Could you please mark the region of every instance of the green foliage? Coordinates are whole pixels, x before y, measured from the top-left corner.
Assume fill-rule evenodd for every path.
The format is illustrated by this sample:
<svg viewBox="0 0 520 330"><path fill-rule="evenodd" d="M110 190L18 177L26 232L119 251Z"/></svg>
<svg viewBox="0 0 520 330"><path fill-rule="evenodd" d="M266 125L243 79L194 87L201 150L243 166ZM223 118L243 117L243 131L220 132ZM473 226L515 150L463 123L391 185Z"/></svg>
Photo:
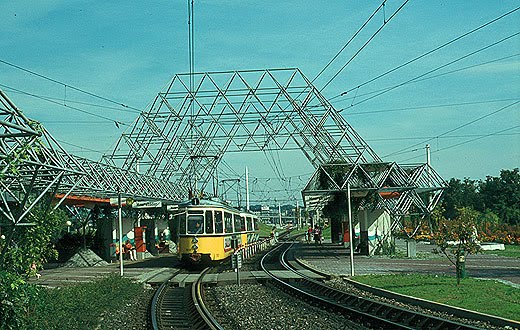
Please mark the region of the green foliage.
<svg viewBox="0 0 520 330"><path fill-rule="evenodd" d="M477 240L476 233L476 223L480 213L470 208L462 208L457 210L458 217L452 220L440 219L434 219L439 226L434 238L439 249L457 269L457 285L464 276L465 270L465 259L468 254L474 254L480 252L481 248ZM432 217L437 217L442 216L438 213L433 213Z"/></svg>
<svg viewBox="0 0 520 330"><path fill-rule="evenodd" d="M144 289L141 284L134 283L129 279L121 277L117 275L111 275L95 282L82 284L58 289L43 289L34 308L28 316L28 329L40 330L63 329L95 329L103 315L111 310L119 308L122 304L129 306L129 312L135 308L145 308L145 306L131 306L142 293Z"/></svg>
<svg viewBox="0 0 520 330"><path fill-rule="evenodd" d="M518 168L511 170L502 170L499 177L494 177L488 176L485 181L481 183L480 190L485 206L485 210L490 210L497 214L502 221L511 225L520 225L520 173Z"/></svg>
<svg viewBox="0 0 520 330"><path fill-rule="evenodd" d="M377 249L375 254L382 255L387 255L387 256L391 255L395 255L396 251L396 249L395 242L392 240L382 240Z"/></svg>
<svg viewBox="0 0 520 330"><path fill-rule="evenodd" d="M14 230L13 236L11 242L2 241L0 246L3 256L0 268L1 269L20 275L31 276L39 269L44 262L57 258L57 253L52 243L57 240L68 218L63 210L59 210L49 213L42 207L34 207L31 213L31 221L36 225L28 226L11 227L10 230Z"/></svg>
<svg viewBox="0 0 520 330"><path fill-rule="evenodd" d="M481 280L469 278L464 280L464 286L455 286L455 278L447 276L427 275L408 274L410 275L378 275L356 276L353 279L360 282L399 293L480 312L520 321L520 290L496 281L486 280Z"/></svg>
<svg viewBox="0 0 520 330"><path fill-rule="evenodd" d="M467 178L462 181L453 177L449 182L444 194L442 205L444 209L444 216L449 219L454 219L458 214L457 209L464 207L471 207L475 209L481 204L480 200L481 198L478 192L478 182Z"/></svg>
<svg viewBox="0 0 520 330"><path fill-rule="evenodd" d="M36 286L31 284L28 284L21 276L4 271L0 271L0 329L5 330L18 329L25 328L27 321L27 316L30 310L31 304L38 295L38 290Z"/></svg>
<svg viewBox="0 0 520 330"><path fill-rule="evenodd" d="M470 207L485 214L493 214L497 215L500 222L510 225L520 225L520 173L518 168L511 170L502 170L499 177L488 176L484 181L479 181L471 180L467 178L462 181L458 179L452 178L449 182L448 186L444 194L442 205L445 209L444 216L449 219L454 219L458 214L456 210L465 207Z"/></svg>
<svg viewBox="0 0 520 330"><path fill-rule="evenodd" d="M257 234L261 237L269 237L274 226L271 224L266 224L262 222L259 221L258 223L259 225L259 229L256 231L254 232Z"/></svg>

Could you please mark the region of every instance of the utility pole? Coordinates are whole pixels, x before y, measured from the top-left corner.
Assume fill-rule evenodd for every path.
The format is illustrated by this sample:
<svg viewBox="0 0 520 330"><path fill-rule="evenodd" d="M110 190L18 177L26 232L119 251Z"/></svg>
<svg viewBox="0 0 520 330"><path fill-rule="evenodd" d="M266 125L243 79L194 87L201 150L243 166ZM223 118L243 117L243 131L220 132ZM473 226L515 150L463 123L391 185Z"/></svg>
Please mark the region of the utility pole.
<svg viewBox="0 0 520 330"><path fill-rule="evenodd" d="M430 154L430 145L428 144L426 144L426 161L427 165L428 181L428 185L431 186L431 174L430 161L431 163Z"/></svg>
<svg viewBox="0 0 520 330"><path fill-rule="evenodd" d="M249 191L249 181L248 172L248 168L246 165L245 169L246 183L246 211L250 212L250 208Z"/></svg>
<svg viewBox="0 0 520 330"><path fill-rule="evenodd" d="M279 220L280 227L282 227L282 222L281 209L281 205L279 202L278 204Z"/></svg>
<svg viewBox="0 0 520 330"><path fill-rule="evenodd" d="M350 185L351 184L347 183L347 189L348 209L348 213L349 227L350 235L349 233L350 239L350 260L351 276L354 276L354 246L353 242L355 234L353 235L355 232L352 227L352 217L351 202Z"/></svg>
<svg viewBox="0 0 520 330"><path fill-rule="evenodd" d="M300 201L296 200L296 221L297 229L301 228L300 227L300 221L299 202Z"/></svg>
<svg viewBox="0 0 520 330"><path fill-rule="evenodd" d="M119 190L118 195L118 217L119 237L119 251L120 271L120 276L122 277L124 273L123 272L123 247L122 236L123 238L122 231L122 206L121 193Z"/></svg>

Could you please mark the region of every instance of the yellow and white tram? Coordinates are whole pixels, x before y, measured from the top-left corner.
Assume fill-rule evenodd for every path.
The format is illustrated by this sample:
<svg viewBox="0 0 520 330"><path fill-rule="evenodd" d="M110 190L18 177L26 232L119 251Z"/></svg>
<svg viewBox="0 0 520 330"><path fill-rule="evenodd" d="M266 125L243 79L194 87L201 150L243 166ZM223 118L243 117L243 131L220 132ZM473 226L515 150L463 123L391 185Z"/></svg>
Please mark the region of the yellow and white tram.
<svg viewBox="0 0 520 330"><path fill-rule="evenodd" d="M189 202L180 204L173 217L172 227L176 238L178 260L189 263L207 263L222 260L228 257L238 248L258 239L254 233L258 228L258 219L255 215L235 209L223 203L212 200L202 200L194 199Z"/></svg>

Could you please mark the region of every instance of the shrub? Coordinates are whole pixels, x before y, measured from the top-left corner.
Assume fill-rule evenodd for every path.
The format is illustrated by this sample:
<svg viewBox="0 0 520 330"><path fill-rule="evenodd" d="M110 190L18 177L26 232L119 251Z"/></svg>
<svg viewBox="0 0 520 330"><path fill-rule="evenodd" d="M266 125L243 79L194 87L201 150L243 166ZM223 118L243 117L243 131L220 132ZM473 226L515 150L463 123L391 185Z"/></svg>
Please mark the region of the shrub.
<svg viewBox="0 0 520 330"><path fill-rule="evenodd" d="M32 303L38 295L38 289L35 285L27 283L21 276L4 271L0 271L0 330L23 329L26 325L27 317L33 305Z"/></svg>

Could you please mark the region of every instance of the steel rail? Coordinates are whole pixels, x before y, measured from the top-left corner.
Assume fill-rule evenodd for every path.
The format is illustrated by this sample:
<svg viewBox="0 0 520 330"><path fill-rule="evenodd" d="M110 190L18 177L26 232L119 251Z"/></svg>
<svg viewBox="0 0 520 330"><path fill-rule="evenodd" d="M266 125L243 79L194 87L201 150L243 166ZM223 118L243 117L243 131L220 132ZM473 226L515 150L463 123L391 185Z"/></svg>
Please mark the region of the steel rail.
<svg viewBox="0 0 520 330"><path fill-rule="evenodd" d="M200 274L198 279L192 286L192 298L194 302L195 307L201 317L209 329L214 330L224 330L224 329L213 316L209 311L206 306L203 299L203 279L208 272L212 268L208 267Z"/></svg>
<svg viewBox="0 0 520 330"><path fill-rule="evenodd" d="M153 297L150 308L152 329L156 330L176 328L183 329L200 329L223 330L224 328L219 324L206 307L203 298L203 278L212 268L208 267L201 272L195 282L187 287L177 287L171 285L171 279L185 270L179 270L160 285Z"/></svg>
<svg viewBox="0 0 520 330"><path fill-rule="evenodd" d="M520 329L520 322L499 317L444 304L439 303L432 301L406 295L375 287L355 281L346 277L342 277L343 280L357 289L371 293L378 296L427 309L450 314L457 317L475 321L486 322L492 325L500 327L509 327L512 329ZM332 275L312 267L296 257L295 261L302 267L327 279L332 278Z"/></svg>
<svg viewBox="0 0 520 330"><path fill-rule="evenodd" d="M157 315L158 315L159 309L158 307L162 296L166 292L166 288L174 277L182 272L182 270L179 270L176 272L160 285L158 289L156 291L152 299L152 301L150 305L151 323L153 330L158 330L160 329Z"/></svg>
<svg viewBox="0 0 520 330"><path fill-rule="evenodd" d="M344 312L360 322L368 322L372 326L376 325L382 327L387 327L401 329L434 328L437 329L441 328L458 329L481 329L474 326L460 323L425 314L415 312L388 304L357 296L331 288L307 276L301 272L295 269L286 262L287 253L295 243L291 243L283 252L277 252L285 245L280 245L265 255L261 262L262 268L277 284L297 295L309 299L327 307ZM275 250L279 255L278 262L286 269L299 275L302 279L297 282L293 281L289 282L279 278L265 267L265 262Z"/></svg>

